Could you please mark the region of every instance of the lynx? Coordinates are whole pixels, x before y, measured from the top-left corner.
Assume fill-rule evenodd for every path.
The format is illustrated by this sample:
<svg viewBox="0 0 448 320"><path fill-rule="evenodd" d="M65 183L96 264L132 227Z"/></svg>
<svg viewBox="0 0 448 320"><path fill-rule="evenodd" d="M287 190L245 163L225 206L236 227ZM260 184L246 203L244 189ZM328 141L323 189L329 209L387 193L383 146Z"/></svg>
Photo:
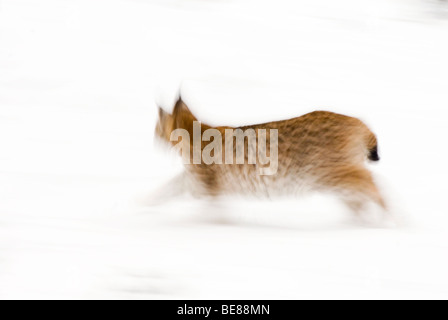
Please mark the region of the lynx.
<svg viewBox="0 0 448 320"><path fill-rule="evenodd" d="M305 192L334 192L354 213L360 213L366 205L373 202L386 210L386 204L375 183L371 172L367 169L366 160L379 161L377 137L360 119L324 111L316 111L297 118L236 128L232 127L212 127L206 124L201 124L201 135L210 129L216 129L223 137L229 129L253 132L253 136L243 135L244 144L231 143L232 149L229 149L229 141L223 141L221 146L214 151L213 157L217 159L221 158L223 164L208 164L201 160L195 163L192 161L185 164L185 172L169 185L178 188L175 192L187 190L197 197L216 197L233 194L266 197L289 195L295 196ZM175 106L173 112L169 113L159 107L159 118L156 128L156 137L170 145L179 147L200 148L203 152L207 146L207 141L201 141L199 145L194 146L192 141L179 141L173 138L172 133L177 129L185 130L193 137L194 123L198 121L180 97ZM260 175L259 169L267 166L266 161L249 161L250 151L260 149L261 138L265 139L265 148L270 154L272 161L273 150L279 153L274 175ZM244 147L244 164L237 161L238 148ZM272 129L279 133L276 139L272 139ZM225 164L225 159L233 159L232 164ZM229 151L233 151L233 155L228 155ZM264 133L263 138L260 132Z"/></svg>

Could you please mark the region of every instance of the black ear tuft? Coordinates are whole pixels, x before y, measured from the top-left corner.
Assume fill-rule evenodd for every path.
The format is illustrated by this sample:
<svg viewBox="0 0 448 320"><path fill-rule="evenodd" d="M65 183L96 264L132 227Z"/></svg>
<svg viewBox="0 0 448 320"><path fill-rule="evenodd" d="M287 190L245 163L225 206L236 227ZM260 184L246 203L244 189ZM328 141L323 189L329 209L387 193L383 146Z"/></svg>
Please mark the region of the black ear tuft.
<svg viewBox="0 0 448 320"><path fill-rule="evenodd" d="M178 100L182 101L182 92L181 87L182 89L182 82L179 88L177 96L178 96Z"/></svg>

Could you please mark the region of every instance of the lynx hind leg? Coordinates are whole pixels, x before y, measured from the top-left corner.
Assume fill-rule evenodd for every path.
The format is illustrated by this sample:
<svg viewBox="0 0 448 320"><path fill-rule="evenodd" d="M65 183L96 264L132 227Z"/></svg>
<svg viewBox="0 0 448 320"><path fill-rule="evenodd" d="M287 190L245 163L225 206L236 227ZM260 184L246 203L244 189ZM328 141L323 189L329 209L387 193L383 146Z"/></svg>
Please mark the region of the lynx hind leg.
<svg viewBox="0 0 448 320"><path fill-rule="evenodd" d="M387 210L387 206L380 192L373 179L371 172L365 168L360 166L353 166L351 167L346 167L336 168L330 173L326 179L327 186L336 191L347 206L358 216L362 215L366 210L368 205L373 203L380 207L381 210L384 214Z"/></svg>

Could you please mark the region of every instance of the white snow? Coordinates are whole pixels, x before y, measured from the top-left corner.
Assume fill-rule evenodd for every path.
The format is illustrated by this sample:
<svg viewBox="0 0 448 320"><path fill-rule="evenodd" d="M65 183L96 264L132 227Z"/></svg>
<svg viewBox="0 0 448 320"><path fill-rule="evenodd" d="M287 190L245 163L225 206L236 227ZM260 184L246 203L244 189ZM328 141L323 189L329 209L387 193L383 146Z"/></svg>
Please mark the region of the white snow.
<svg viewBox="0 0 448 320"><path fill-rule="evenodd" d="M208 0L1 0L0 5L0 298L89 299L200 299L397 298L448 299L448 254L447 147L448 3L428 0ZM281 203L228 201L226 211L185 197L158 207L144 206L152 191L181 170L180 160L153 147L156 102L169 110L180 86L185 99L202 120L215 124L239 125L297 116L320 108L363 118L379 136L382 162L372 167L392 207L404 223L395 228L367 228L349 223L349 212L334 199L321 194Z"/></svg>

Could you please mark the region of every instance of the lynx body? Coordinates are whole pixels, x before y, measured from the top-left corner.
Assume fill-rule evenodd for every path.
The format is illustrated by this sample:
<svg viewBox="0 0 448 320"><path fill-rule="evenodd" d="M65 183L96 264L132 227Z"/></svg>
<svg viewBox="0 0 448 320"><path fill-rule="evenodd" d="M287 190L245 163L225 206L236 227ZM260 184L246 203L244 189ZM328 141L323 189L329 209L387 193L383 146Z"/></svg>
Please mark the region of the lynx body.
<svg viewBox="0 0 448 320"><path fill-rule="evenodd" d="M207 164L203 162L196 164L186 164L184 174L175 181L179 188L190 191L193 195L201 197L205 196L216 197L221 195L230 194L270 197L286 195L298 195L304 192L334 192L355 212L360 212L370 201L386 209L385 203L366 164L366 160L379 161L377 138L361 120L331 112L317 111L292 119L236 128L228 127L215 127L224 137L226 129L240 129L244 131L252 129L257 133L255 140L244 139L245 164ZM171 140L171 133L177 129L183 129L193 135L193 123L198 120L180 98L171 114L159 109L159 119L156 129L156 136L174 146L179 142ZM260 138L259 129L265 129L267 133L266 149L270 149L271 141L269 131L276 128L279 140L274 142L278 151L278 165L275 175L260 175L257 169L263 164L249 164L248 159L249 149L255 149ZM204 132L212 127L202 123L201 131ZM223 142L221 158L225 158L225 142ZM206 143L202 142L201 149L205 148Z"/></svg>

